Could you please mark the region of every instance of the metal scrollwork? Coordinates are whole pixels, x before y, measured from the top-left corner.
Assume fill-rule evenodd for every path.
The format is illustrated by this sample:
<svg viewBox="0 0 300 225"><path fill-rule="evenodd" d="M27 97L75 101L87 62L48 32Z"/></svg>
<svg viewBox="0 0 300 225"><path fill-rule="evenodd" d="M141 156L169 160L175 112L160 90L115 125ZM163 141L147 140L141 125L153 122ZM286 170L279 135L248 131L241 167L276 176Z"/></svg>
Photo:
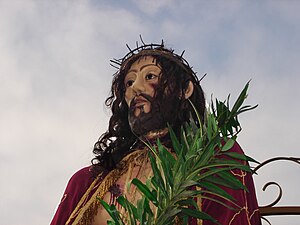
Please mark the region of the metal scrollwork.
<svg viewBox="0 0 300 225"><path fill-rule="evenodd" d="M264 217L262 216L261 218L265 221L270 225L272 225L270 221Z"/></svg>
<svg viewBox="0 0 300 225"><path fill-rule="evenodd" d="M257 166L254 170L254 172L255 172L261 168L262 167L272 162L282 160L291 161L296 163L300 165L300 158L294 157L276 157L269 159L263 162Z"/></svg>
<svg viewBox="0 0 300 225"><path fill-rule="evenodd" d="M281 186L277 183L273 181L267 183L263 186L262 190L265 191L269 186L274 185L278 187L279 193L276 199L271 203L267 205L259 207L261 218L265 221L270 225L271 225L270 221L269 220L265 218L265 216L280 215L300 215L300 206L274 206L281 200L283 192ZM287 161L294 162L300 165L300 158L296 157L276 157L267 160L260 164L253 170L255 174L261 167L262 167L272 162L277 161L283 161L281 160Z"/></svg>
<svg viewBox="0 0 300 225"><path fill-rule="evenodd" d="M282 197L282 189L280 185L278 183L274 182L269 182L267 183L266 183L262 189L263 191L267 190L265 189L271 185L274 185L278 187L279 189L279 194L275 200L273 200L275 201L267 205L261 207L271 207L275 205L279 202Z"/></svg>

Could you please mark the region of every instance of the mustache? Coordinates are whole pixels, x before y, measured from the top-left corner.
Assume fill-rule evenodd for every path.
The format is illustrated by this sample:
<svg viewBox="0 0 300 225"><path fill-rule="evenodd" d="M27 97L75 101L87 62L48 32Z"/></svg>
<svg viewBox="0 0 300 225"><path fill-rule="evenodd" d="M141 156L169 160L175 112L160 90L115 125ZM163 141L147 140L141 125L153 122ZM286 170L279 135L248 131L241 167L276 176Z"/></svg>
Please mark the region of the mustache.
<svg viewBox="0 0 300 225"><path fill-rule="evenodd" d="M147 101L151 103L153 102L154 98L149 95L142 93L134 97L132 101L130 103L130 107L131 109L135 107L136 104L142 101Z"/></svg>

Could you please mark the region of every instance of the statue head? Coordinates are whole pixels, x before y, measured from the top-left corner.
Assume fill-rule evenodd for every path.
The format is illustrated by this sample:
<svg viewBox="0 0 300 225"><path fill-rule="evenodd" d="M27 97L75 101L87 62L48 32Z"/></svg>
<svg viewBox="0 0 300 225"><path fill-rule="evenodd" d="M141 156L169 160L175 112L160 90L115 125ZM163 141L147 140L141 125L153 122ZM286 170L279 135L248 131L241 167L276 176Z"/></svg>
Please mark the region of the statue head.
<svg viewBox="0 0 300 225"><path fill-rule="evenodd" d="M119 65L119 69L115 75L112 89L120 99L113 99L123 105L127 112L128 122L132 132L138 136L142 135L150 131L164 128L168 124L173 127L181 126L184 122L188 122L190 118L195 116L194 111L188 99L194 104L201 118L203 119L205 106L204 94L198 80L197 76L184 58L176 54L171 50L164 47L163 44L157 45L144 45L135 49L130 51L125 57L120 60L114 60L113 63Z"/></svg>
<svg viewBox="0 0 300 225"><path fill-rule="evenodd" d="M175 54L173 50L165 48L163 43L161 44L145 44L132 50L121 59L115 59L111 61L113 66L118 69L114 76L111 89L111 94L106 100L106 105L110 107L112 111L112 115L110 119L108 131L101 136L99 140L95 145L94 152L97 155L96 160L104 162L103 157L108 154L123 154L127 152L140 135L144 135L150 131L162 129L169 125L177 132L185 122L189 122L193 118L197 123L197 118L192 103L203 121L205 108L204 94L197 76L182 55Z"/></svg>

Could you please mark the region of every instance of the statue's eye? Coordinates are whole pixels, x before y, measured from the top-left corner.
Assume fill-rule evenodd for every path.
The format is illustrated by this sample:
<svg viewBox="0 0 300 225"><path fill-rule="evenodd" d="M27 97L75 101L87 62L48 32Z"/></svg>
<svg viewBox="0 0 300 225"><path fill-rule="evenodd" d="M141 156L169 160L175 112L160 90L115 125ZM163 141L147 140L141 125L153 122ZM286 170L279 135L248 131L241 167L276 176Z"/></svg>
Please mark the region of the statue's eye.
<svg viewBox="0 0 300 225"><path fill-rule="evenodd" d="M146 80L150 80L154 79L158 77L159 76L151 73L150 73L145 76Z"/></svg>
<svg viewBox="0 0 300 225"><path fill-rule="evenodd" d="M128 80L125 85L127 87L128 87L132 86L134 81L132 80Z"/></svg>

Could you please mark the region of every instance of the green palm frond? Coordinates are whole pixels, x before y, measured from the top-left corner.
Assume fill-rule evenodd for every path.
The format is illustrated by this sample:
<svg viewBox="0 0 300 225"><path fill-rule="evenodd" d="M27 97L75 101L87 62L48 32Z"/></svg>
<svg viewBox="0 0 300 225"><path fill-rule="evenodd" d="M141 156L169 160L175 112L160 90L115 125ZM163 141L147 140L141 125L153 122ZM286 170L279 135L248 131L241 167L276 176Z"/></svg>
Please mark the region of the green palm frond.
<svg viewBox="0 0 300 225"><path fill-rule="evenodd" d="M126 210L126 216L117 211L115 205L109 205L100 199L101 203L111 216L111 220L110 224L121 225L125 224L136 225L134 224L159 225L174 224L174 221L179 219L183 224L187 224L187 218L192 217L216 222L212 217L201 211L193 198L210 198L210 200L225 204L216 198L205 196L205 192L234 204L234 198L218 186L220 185L234 189L242 189L247 190L240 180L229 172L233 169L240 169L244 171L251 172L251 170L247 164L242 164L237 160L257 162L253 159L244 155L228 151L232 148L241 129L238 119L238 115L244 112L254 109L258 105L252 106L249 105L243 106L245 98L246 100L249 83L248 81L230 111L229 105L229 95L226 101L222 102L216 99L215 104L211 102L211 111L207 110L205 123L201 124L198 114L197 114L200 126L199 128L194 121L184 125L181 130L180 138L177 137L171 127L169 127L169 132L173 148L175 154L172 154L158 139L155 146L148 145L150 150L148 154L153 172L153 176L145 184L137 179L132 179L132 184L135 185L140 192L142 197L138 201L136 206L128 201L125 196L121 196L116 200ZM219 159L222 155L227 157Z"/></svg>

